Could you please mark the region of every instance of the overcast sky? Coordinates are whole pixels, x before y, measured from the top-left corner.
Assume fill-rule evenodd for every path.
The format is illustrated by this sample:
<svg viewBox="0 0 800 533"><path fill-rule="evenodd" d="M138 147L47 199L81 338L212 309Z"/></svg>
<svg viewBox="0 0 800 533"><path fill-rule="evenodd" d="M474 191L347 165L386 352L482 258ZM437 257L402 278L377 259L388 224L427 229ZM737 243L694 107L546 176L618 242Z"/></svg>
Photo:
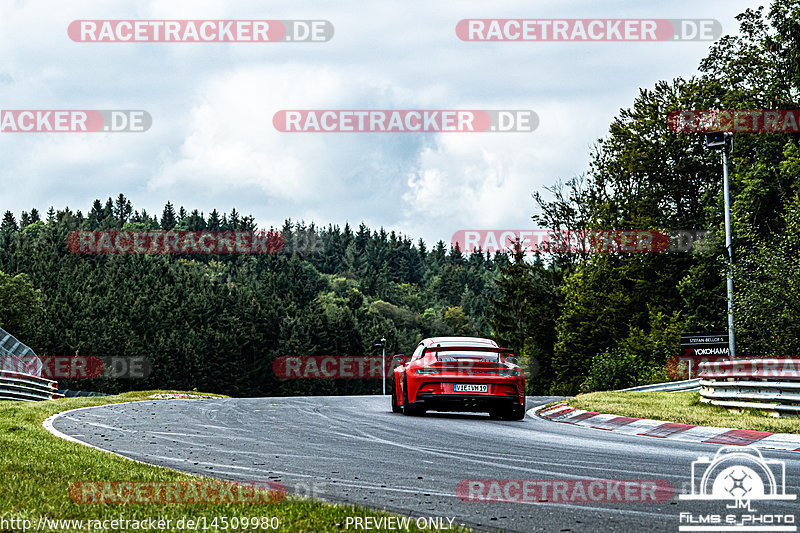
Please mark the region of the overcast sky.
<svg viewBox="0 0 800 533"><path fill-rule="evenodd" d="M692 76L711 42L462 42L455 34L456 23L463 18L714 18L722 24L723 34L737 34L736 14L759 3L729 0L655 2L627 1L475 1L443 2L427 0L237 1L172 0L168 2L77 0L71 2L3 0L0 21L0 109L144 109L154 118L150 130L143 133L0 133L2 164L1 211L59 208L87 211L93 199L126 194L137 208L160 215L166 200L190 209L237 211L254 215L260 227L279 226L285 218L326 224L383 226L432 243L465 228L532 228L532 192L587 170L591 144L605 135L612 117L631 105L640 88L651 88L658 80ZM284 109L532 109L539 115L540 126L532 133L280 133L271 125L274 112ZM327 43L82 43L70 41L66 28L75 19L324 19L332 22L336 35Z"/></svg>

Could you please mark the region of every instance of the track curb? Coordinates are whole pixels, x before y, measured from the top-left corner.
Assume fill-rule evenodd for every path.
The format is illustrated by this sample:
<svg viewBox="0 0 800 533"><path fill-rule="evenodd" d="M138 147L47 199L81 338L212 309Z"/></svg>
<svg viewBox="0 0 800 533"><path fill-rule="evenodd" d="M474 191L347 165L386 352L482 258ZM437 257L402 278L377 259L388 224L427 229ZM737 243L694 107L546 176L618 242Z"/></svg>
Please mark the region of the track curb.
<svg viewBox="0 0 800 533"><path fill-rule="evenodd" d="M775 433L762 431L695 425L601 413L572 408L567 402L560 402L555 405L542 405L528 411L529 415L535 414L542 418L555 422L566 423L589 428L638 436L719 445L750 446L760 448L800 452L800 434Z"/></svg>

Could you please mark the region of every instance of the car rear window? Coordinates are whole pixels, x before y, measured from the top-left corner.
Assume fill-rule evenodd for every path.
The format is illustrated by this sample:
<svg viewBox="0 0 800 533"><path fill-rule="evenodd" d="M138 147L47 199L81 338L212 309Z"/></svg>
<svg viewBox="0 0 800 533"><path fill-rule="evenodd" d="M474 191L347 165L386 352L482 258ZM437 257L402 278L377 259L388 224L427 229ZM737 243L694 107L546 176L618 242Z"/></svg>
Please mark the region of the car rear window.
<svg viewBox="0 0 800 533"><path fill-rule="evenodd" d="M491 362L500 362L500 352L484 351L460 351L456 350L450 351L449 350L436 352L436 358L440 361L476 360ZM479 347L490 349L493 347L483 344L461 343L455 346Z"/></svg>

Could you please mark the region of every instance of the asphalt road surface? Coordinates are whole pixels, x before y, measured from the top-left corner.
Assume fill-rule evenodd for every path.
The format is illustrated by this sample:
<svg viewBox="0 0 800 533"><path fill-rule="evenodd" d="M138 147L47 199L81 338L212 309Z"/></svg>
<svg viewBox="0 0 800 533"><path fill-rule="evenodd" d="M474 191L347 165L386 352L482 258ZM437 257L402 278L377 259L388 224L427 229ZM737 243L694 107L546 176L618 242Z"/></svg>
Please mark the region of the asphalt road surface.
<svg viewBox="0 0 800 533"><path fill-rule="evenodd" d="M751 510L727 509L725 501L681 501L677 494L690 492L692 463L700 456L713 457L720 446L633 436L553 422L529 416L523 421L494 421L483 415L431 413L418 418L391 413L388 396L348 397L164 400L104 406L61 415L53 424L56 429L91 445L148 463L230 480L268 480L281 482L292 492L332 501L360 504L416 517L446 517L480 530L571 532L678 532L680 526L699 526L699 515L736 515L736 520L760 520L773 525L786 520L775 515L793 515L800 507L797 501L751 501ZM664 480L673 486L676 494L665 502L501 502L463 501L456 496L457 485L464 480L584 480L584 487L592 480ZM786 493L800 494L800 453L764 450L765 460L785 462ZM529 408L554 398L528 397ZM680 522L680 513L692 513L694 522ZM509 491L513 499L518 498L516 490ZM757 531L746 526L737 531Z"/></svg>

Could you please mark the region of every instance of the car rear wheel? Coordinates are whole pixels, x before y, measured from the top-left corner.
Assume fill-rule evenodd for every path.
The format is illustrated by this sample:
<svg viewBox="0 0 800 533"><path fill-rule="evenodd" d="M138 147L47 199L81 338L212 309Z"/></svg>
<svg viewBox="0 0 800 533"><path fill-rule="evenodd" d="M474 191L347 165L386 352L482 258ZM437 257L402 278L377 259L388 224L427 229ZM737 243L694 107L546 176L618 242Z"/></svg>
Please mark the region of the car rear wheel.
<svg viewBox="0 0 800 533"><path fill-rule="evenodd" d="M522 404L514 404L512 408L510 409L508 419L511 420L523 420L526 415L526 406L527 400L524 398Z"/></svg>
<svg viewBox="0 0 800 533"><path fill-rule="evenodd" d="M424 415L426 411L422 409L403 404L402 409L403 415L410 416L419 416Z"/></svg>
<svg viewBox="0 0 800 533"><path fill-rule="evenodd" d="M392 387L391 394L391 400L392 412L397 413L401 413L402 411L401 407L398 405L397 398L397 392L395 387Z"/></svg>
<svg viewBox="0 0 800 533"><path fill-rule="evenodd" d="M507 419L510 420L523 420L526 414L525 405L517 405L515 404L508 414Z"/></svg>
<svg viewBox="0 0 800 533"><path fill-rule="evenodd" d="M403 396L402 413L407 416L418 416L424 414L426 410L409 405L408 397L407 392L407 381L405 381L403 388Z"/></svg>
<svg viewBox="0 0 800 533"><path fill-rule="evenodd" d="M504 409L495 409L489 412L489 418L501 420L524 420L526 412L525 405L516 404Z"/></svg>

